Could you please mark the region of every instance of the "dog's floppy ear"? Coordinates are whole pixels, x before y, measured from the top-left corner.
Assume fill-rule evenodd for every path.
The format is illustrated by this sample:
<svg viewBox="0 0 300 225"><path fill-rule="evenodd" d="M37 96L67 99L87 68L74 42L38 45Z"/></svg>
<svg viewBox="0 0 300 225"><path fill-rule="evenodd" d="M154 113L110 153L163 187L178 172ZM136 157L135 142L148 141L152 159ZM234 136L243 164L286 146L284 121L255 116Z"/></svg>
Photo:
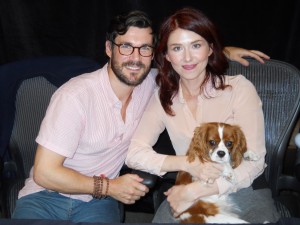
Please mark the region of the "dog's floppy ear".
<svg viewBox="0 0 300 225"><path fill-rule="evenodd" d="M235 139L233 149L231 153L231 162L232 168L235 168L241 164L243 157L244 154L247 150L247 144L245 136L240 127L236 126L232 126L234 130L234 135Z"/></svg>
<svg viewBox="0 0 300 225"><path fill-rule="evenodd" d="M187 153L189 162L190 162L196 159L194 158L197 156L201 162L208 161L210 161L210 157L209 156L207 146L207 131L206 126L199 126L201 127L196 127L194 131L194 135L191 142Z"/></svg>

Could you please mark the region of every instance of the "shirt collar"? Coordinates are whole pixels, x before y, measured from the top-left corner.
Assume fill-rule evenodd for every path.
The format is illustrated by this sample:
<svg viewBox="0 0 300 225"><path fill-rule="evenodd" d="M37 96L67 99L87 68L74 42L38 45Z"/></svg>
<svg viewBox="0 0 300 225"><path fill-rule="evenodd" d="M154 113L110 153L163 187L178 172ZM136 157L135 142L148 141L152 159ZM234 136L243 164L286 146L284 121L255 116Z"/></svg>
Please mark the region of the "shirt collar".
<svg viewBox="0 0 300 225"><path fill-rule="evenodd" d="M105 94L111 105L111 106L122 107L122 103L121 102L116 95L113 90L109 79L108 70L108 63L106 63L103 68L101 75L103 78L104 89L102 90L106 90ZM140 94L139 94L142 88L141 85L137 85L139 86L134 87L132 95L132 100L135 101L139 101L141 97Z"/></svg>

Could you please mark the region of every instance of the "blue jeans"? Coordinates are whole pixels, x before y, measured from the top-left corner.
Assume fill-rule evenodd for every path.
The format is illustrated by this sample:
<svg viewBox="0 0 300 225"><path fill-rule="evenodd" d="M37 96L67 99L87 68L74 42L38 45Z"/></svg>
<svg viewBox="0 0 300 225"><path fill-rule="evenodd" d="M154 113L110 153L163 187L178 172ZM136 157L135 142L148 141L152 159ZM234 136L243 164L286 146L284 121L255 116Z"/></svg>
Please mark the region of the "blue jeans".
<svg viewBox="0 0 300 225"><path fill-rule="evenodd" d="M120 214L119 203L115 199L108 197L105 199L92 199L91 201L87 202L66 197L56 192L51 192L46 190L40 192L34 193L23 197L17 200L16 207L12 216L13 219L41 219L64 220L69 220L73 222L92 222L115 223L120 223Z"/></svg>

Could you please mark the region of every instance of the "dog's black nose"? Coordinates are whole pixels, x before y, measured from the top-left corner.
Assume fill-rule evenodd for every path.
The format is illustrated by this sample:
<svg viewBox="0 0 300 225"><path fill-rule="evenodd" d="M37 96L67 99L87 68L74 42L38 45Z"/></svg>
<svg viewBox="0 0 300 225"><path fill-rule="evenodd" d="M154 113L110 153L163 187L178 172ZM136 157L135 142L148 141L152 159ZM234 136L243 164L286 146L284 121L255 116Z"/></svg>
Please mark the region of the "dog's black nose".
<svg viewBox="0 0 300 225"><path fill-rule="evenodd" d="M218 150L217 155L221 158L225 156L225 152L223 151L219 151Z"/></svg>

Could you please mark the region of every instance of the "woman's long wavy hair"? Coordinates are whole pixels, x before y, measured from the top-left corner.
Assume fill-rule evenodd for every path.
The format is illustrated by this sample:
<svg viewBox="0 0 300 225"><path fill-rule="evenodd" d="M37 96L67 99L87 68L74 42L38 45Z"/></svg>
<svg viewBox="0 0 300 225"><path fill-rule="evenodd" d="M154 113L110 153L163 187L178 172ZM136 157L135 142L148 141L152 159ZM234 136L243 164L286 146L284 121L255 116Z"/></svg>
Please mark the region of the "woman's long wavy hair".
<svg viewBox="0 0 300 225"><path fill-rule="evenodd" d="M222 90L226 88L224 74L228 66L228 62L223 50L223 46L219 35L215 26L202 12L192 8L184 8L177 11L163 22L159 31L158 43L155 54L155 61L159 71L155 81L160 88L159 96L161 103L166 113L172 116L175 115L171 107L173 97L178 93L179 87L179 81L180 77L176 71L172 67L171 63L166 60L167 46L168 39L171 33L178 28L192 31L198 34L206 40L214 52L209 57L206 69L206 77L200 87L202 91L204 86L208 81L211 81L214 88Z"/></svg>

